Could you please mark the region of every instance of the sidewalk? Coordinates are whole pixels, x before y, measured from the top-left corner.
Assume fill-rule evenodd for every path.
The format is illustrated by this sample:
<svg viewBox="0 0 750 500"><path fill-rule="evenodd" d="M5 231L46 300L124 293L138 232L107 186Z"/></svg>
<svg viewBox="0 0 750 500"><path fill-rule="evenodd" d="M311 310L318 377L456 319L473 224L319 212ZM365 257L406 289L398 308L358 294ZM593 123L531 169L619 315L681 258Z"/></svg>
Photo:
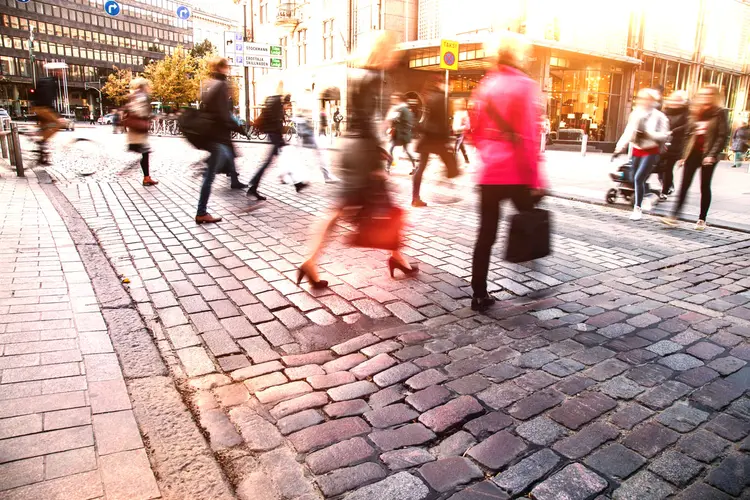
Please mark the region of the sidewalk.
<svg viewBox="0 0 750 500"><path fill-rule="evenodd" d="M27 173L32 179L4 178L0 184L0 499L77 499L108 498L148 499L161 497L136 423L123 376L89 277L64 223L29 169Z"/></svg>

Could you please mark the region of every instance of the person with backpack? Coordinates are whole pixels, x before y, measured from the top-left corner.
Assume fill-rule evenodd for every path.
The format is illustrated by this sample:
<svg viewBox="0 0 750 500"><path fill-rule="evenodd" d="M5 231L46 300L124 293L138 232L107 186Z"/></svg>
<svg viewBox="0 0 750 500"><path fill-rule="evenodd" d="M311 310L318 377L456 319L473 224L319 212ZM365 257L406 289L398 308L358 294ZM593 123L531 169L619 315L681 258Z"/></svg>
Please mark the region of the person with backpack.
<svg viewBox="0 0 750 500"><path fill-rule="evenodd" d="M413 117L408 105L408 101L405 95L400 93L395 93L391 98L392 107L389 114L391 145L389 151L392 161L386 171L390 172L390 167L395 167L397 162L393 154L395 147L402 147L412 165L412 174L416 169L415 161L408 149L412 139Z"/></svg>
<svg viewBox="0 0 750 500"><path fill-rule="evenodd" d="M149 95L150 81L139 76L130 82L131 93L123 109L123 117L120 123L127 128L127 137L128 151L134 152L141 155L140 164L143 175L142 186L156 186L158 182L150 177L150 149L148 139L148 134L151 118L151 109Z"/></svg>
<svg viewBox="0 0 750 500"><path fill-rule="evenodd" d="M635 198L634 208L629 220L637 221L642 219L642 207L644 201L646 182L653 171L663 147L668 139L670 133L668 118L656 108L661 96L657 91L652 89L641 89L636 96L635 106L629 117L625 130L618 142L613 155L613 159L627 151L629 145L632 146L632 179L634 184ZM646 210L650 209L649 202Z"/></svg>
<svg viewBox="0 0 750 500"><path fill-rule="evenodd" d="M681 156L683 150L689 122L689 106L686 91L675 91L665 100L663 111L669 121L670 136L664 151L659 160L659 175L662 185L662 189L658 199L665 202L673 191L674 177L674 165Z"/></svg>
<svg viewBox="0 0 750 500"><path fill-rule="evenodd" d="M421 128L421 136L417 145L417 151L420 156L418 168L413 173L412 207L424 207L428 205L420 198L420 191L423 174L426 168L430 155L435 154L439 156L445 165L447 178L453 178L459 175L455 154L447 144L450 138L450 125L445 104L445 81L440 77L432 77L428 82L426 88L426 119Z"/></svg>
<svg viewBox="0 0 750 500"><path fill-rule="evenodd" d="M211 78L206 84L205 92L202 88L203 116L210 125L207 132L205 148L210 154L208 158L201 189L195 221L199 224L220 222L221 218L210 215L207 211L207 206L211 191L212 184L218 172L228 172L232 178L232 188L246 187L238 181L234 163L235 155L231 140L231 132L242 130L232 116L227 78L230 72L230 67L228 59L216 56L209 61L209 69L211 73Z"/></svg>
<svg viewBox="0 0 750 500"><path fill-rule="evenodd" d="M343 116L338 106L333 115L333 133L334 137L339 137L341 134L340 125L343 120Z"/></svg>
<svg viewBox="0 0 750 500"><path fill-rule="evenodd" d="M54 104L58 87L58 76L60 73L60 69L52 69L50 72L51 76L39 78L37 84L34 94L33 105L31 110L36 116L39 129L39 138L38 161L40 165L49 165L48 141L60 130L60 118L54 108Z"/></svg>
<svg viewBox="0 0 750 500"><path fill-rule="evenodd" d="M482 161L478 174L480 222L478 234L473 253L471 285L473 290L471 309L483 313L497 300L488 293L487 282L492 248L496 240L500 215L500 204L509 198L519 212L529 212L543 195L543 178L540 167L541 116L539 84L524 72L530 50L530 44L520 35L503 32L493 45L488 44L484 52L495 59L496 66L486 75L472 95L473 106L471 116L472 129L471 138Z"/></svg>
<svg viewBox="0 0 750 500"><path fill-rule="evenodd" d="M661 219L663 223L673 227L678 225L676 217L682 208L695 175L700 170L700 186L701 196L699 216L695 226L695 231L703 231L707 228L706 220L712 197L711 186L712 179L721 153L726 145L729 138L729 128L728 111L723 106L723 101L720 88L715 85L709 85L700 89L695 98L694 105L691 110L691 121L688 131L688 138L680 160L677 165L684 168L677 202L674 206L671 216Z"/></svg>
<svg viewBox="0 0 750 500"><path fill-rule="evenodd" d="M247 195L253 197L260 202L268 199L258 192L259 185L265 172L271 164L275 157L279 155L282 147L286 144L283 138L283 132L285 120L285 105L291 104L291 98L288 94L285 101L283 96L283 82L279 82L275 95L267 97L260 115L256 121L261 123L258 126L261 132L266 133L272 146L271 150L263 163L252 178L249 184Z"/></svg>

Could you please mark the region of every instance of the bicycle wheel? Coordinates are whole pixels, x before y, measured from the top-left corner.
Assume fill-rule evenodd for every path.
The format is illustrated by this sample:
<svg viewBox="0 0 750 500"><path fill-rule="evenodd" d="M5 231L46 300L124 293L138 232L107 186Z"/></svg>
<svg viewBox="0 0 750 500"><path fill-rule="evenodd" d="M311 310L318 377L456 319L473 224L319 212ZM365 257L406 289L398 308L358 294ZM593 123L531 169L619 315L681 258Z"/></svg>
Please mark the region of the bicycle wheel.
<svg viewBox="0 0 750 500"><path fill-rule="evenodd" d="M259 131L259 130L256 129L256 135L257 139L261 141L265 141L267 137L267 134Z"/></svg>

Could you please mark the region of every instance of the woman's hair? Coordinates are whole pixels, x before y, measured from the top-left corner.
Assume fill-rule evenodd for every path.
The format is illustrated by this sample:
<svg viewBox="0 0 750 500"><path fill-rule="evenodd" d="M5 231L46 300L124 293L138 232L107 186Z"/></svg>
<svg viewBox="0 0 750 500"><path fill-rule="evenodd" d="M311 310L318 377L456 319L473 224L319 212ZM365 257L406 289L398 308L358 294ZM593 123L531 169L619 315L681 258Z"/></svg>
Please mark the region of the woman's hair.
<svg viewBox="0 0 750 500"><path fill-rule="evenodd" d="M710 84L702 87L699 89L699 93L709 93L713 99L712 104L715 107L722 107L724 99L721 90L719 86L714 84Z"/></svg>
<svg viewBox="0 0 750 500"><path fill-rule="evenodd" d="M151 82L147 79L143 77L137 77L130 81L130 90L135 91L151 85Z"/></svg>
<svg viewBox="0 0 750 500"><path fill-rule="evenodd" d="M213 56L208 62L208 68L211 73L221 72L221 70L230 67L227 59L223 57L219 56Z"/></svg>
<svg viewBox="0 0 750 500"><path fill-rule="evenodd" d="M485 55L495 62L498 66L503 65L515 67L521 69L525 68L529 60L531 45L527 38L517 33L506 31L498 33L492 35L494 36L484 43Z"/></svg>
<svg viewBox="0 0 750 500"><path fill-rule="evenodd" d="M667 100L673 103L686 104L688 103L688 95L686 91L682 90L676 90L670 94Z"/></svg>

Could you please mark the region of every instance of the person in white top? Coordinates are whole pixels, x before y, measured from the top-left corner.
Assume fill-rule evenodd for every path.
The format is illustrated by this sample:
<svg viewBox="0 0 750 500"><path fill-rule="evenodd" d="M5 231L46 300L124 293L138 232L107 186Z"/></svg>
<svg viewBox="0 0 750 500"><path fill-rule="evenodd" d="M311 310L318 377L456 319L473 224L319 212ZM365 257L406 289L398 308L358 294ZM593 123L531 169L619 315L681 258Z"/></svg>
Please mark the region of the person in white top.
<svg viewBox="0 0 750 500"><path fill-rule="evenodd" d="M640 220L642 216L642 205L644 198L646 182L656 166L663 145L667 142L670 133L668 118L655 107L660 97L658 92L652 89L641 89L637 95L634 108L629 117L627 126L616 147L613 159L627 150L628 145L632 145L632 177L635 193L635 203L633 212L630 217L631 220Z"/></svg>
<svg viewBox="0 0 750 500"><path fill-rule="evenodd" d="M470 166L470 160L466 151L464 142L465 140L465 135L470 129L469 115L467 110L465 101L457 101L455 105L456 107L453 117L453 130L456 135L456 141L454 150L454 154L457 156L459 151L462 153L465 165L468 169Z"/></svg>

